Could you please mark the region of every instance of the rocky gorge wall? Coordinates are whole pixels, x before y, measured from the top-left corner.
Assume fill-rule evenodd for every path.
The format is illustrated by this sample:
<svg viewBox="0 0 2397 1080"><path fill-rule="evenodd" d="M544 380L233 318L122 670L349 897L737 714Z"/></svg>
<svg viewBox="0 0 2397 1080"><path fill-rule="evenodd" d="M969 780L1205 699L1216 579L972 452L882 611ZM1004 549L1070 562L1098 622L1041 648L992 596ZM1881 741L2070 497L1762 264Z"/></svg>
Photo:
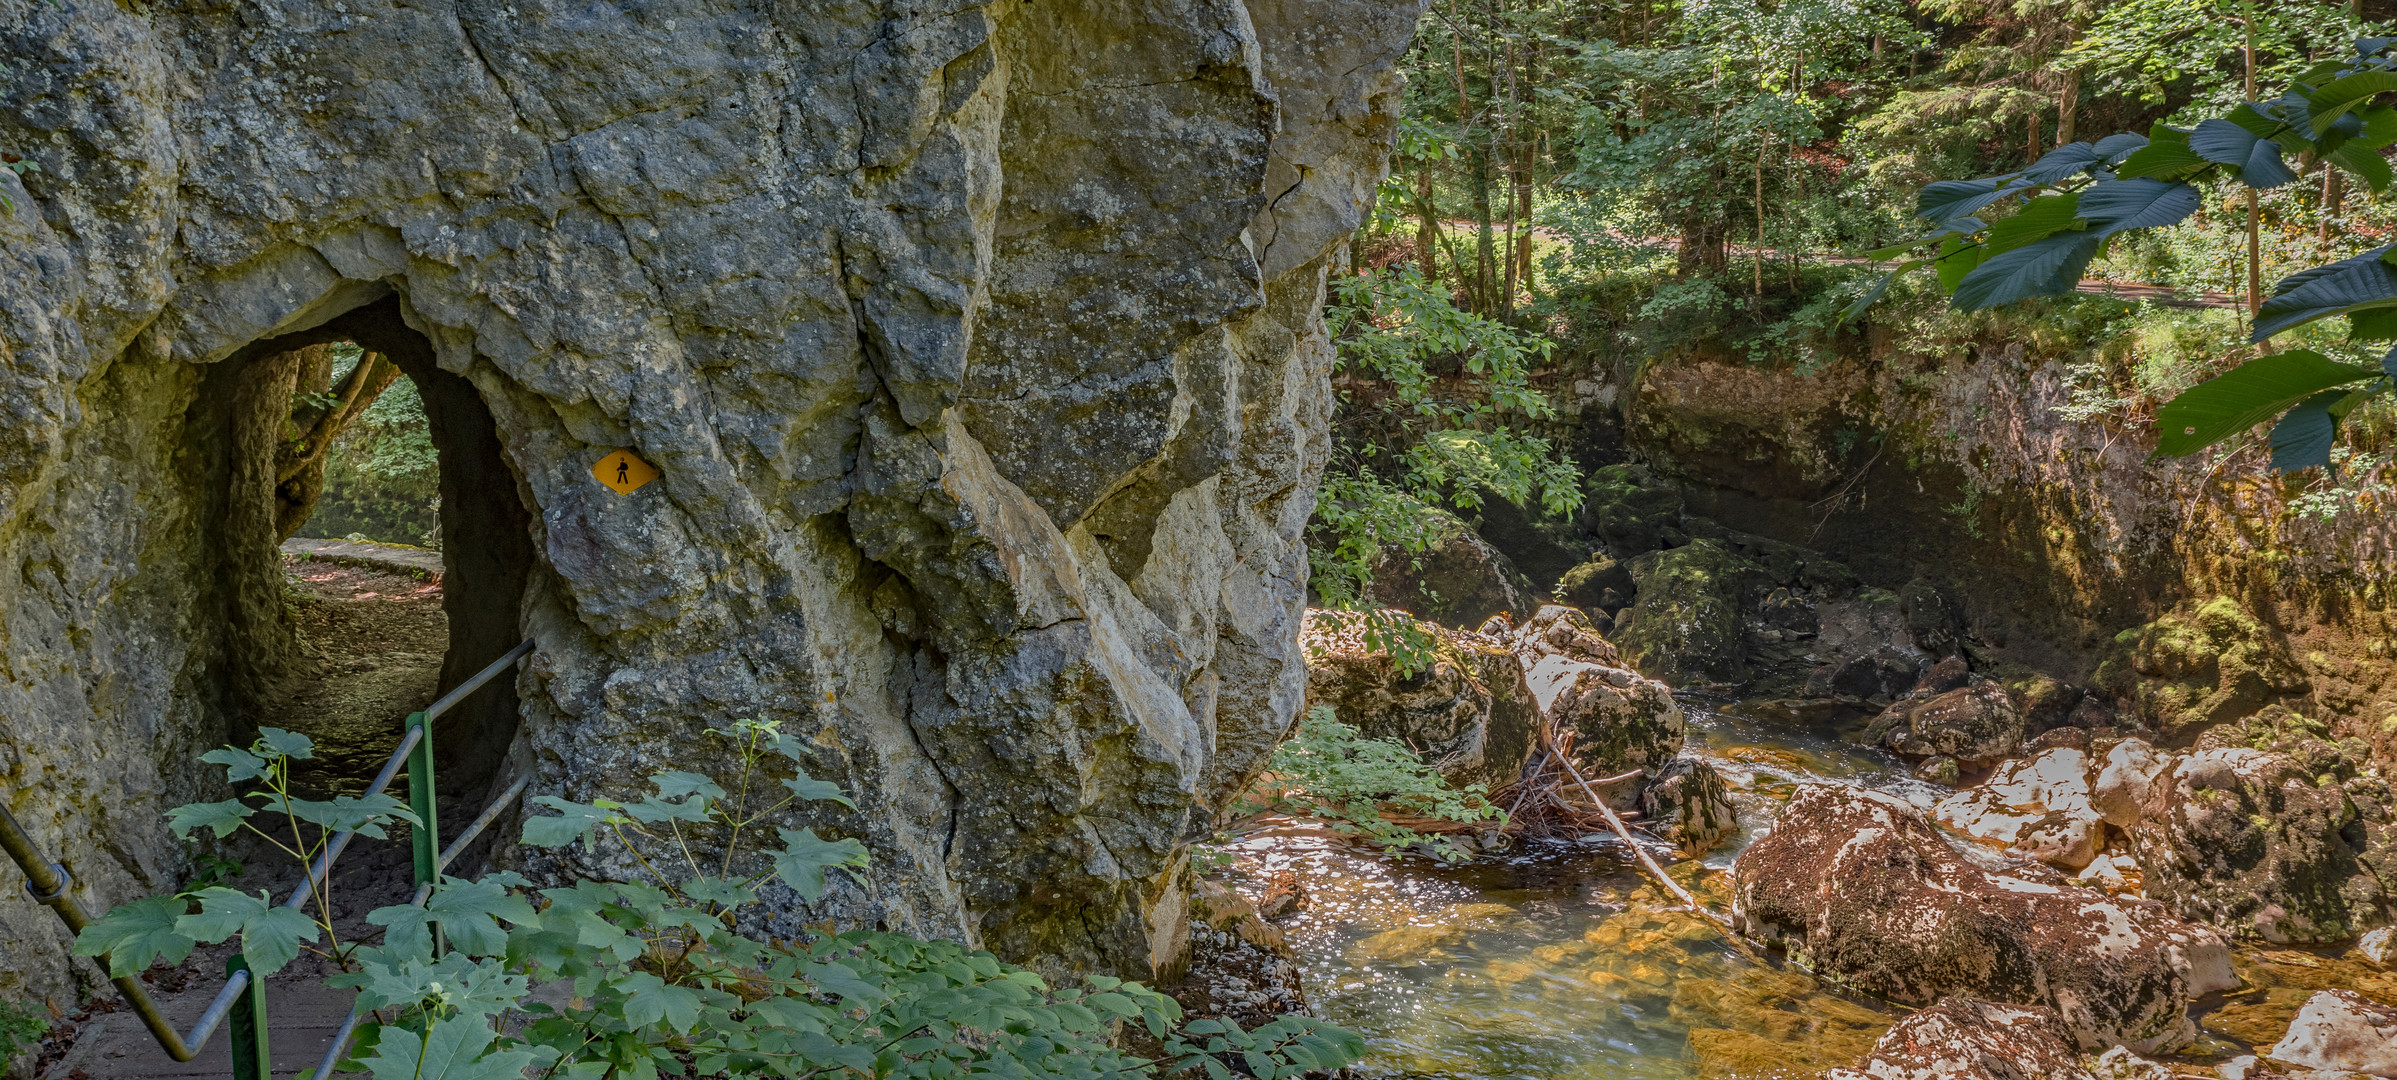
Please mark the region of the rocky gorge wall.
<svg viewBox="0 0 2397 1080"><path fill-rule="evenodd" d="M967 940L1042 966L1144 975L1174 966L1185 938L1183 842L1259 767L1301 700L1302 530L1326 450L1329 352L1320 321L1324 274L1373 192L1396 121L1394 73L1421 0L1146 0L1138 5L825 3L120 5L79 0L0 1L0 147L41 166L22 182L0 171L0 350L0 665L0 796L100 907L177 885L186 864L159 811L213 792L193 755L244 730L287 642L271 548L257 547L258 456L276 417L242 405L283 348L380 332L477 392L508 475L526 541L514 626L481 626L473 638L539 642L516 684L522 721L496 769L573 800L630 794L650 772L725 761L707 729L754 716L806 737L859 808L790 821L866 841L870 879L787 915ZM65 997L75 979L53 920L12 888L0 895L0 994ZM593 483L592 462L629 446L664 474L628 497ZM534 872L626 874L629 860L605 850L571 866L500 852ZM492 528L508 508L455 509L444 499L445 536ZM477 664L453 635L449 681Z"/></svg>

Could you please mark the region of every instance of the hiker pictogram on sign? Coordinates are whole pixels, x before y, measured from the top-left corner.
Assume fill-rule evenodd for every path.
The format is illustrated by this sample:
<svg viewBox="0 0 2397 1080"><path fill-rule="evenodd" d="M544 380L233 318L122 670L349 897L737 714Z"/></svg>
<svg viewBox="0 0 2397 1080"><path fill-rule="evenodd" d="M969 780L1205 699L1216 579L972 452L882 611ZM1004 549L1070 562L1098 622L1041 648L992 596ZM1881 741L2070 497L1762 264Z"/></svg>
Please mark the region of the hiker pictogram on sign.
<svg viewBox="0 0 2397 1080"><path fill-rule="evenodd" d="M621 494L629 494L661 475L657 469L627 450L618 450L601 459L592 469L594 477L605 485Z"/></svg>

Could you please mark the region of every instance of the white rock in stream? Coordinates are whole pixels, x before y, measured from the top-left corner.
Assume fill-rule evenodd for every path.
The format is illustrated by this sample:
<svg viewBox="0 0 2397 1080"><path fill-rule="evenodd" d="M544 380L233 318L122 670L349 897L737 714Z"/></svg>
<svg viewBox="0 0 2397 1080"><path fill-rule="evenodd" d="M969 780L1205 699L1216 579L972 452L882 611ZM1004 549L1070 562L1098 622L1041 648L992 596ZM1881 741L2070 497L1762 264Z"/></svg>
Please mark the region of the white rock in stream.
<svg viewBox="0 0 2397 1080"><path fill-rule="evenodd" d="M2312 1071L2312 1076L2325 1079L2355 1076L2397 1078L2397 1011L2347 990L2323 990L2310 998L2292 1023L2286 1035L2265 1055L2274 1061Z"/></svg>
<svg viewBox="0 0 2397 1080"><path fill-rule="evenodd" d="M2103 844L2102 818L2091 802L2088 755L2078 749L2059 746L2026 760L2003 765L1987 783L1946 797L1933 806L1933 814L1941 823L1979 839L2006 846L2023 857L2077 871L2092 864Z"/></svg>
<svg viewBox="0 0 2397 1080"><path fill-rule="evenodd" d="M2172 767L2174 755L2158 751L2144 740L2133 738L2116 743L2105 755L2090 790L2090 802L2109 824L2126 829L2138 822L2155 779Z"/></svg>

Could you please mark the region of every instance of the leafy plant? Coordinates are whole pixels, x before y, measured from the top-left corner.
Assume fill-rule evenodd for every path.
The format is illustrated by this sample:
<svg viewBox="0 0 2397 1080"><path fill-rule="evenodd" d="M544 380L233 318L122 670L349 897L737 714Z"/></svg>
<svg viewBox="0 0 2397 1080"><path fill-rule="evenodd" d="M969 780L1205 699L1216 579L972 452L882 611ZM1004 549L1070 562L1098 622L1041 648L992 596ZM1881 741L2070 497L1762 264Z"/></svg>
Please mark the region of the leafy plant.
<svg viewBox="0 0 2397 1080"><path fill-rule="evenodd" d="M1387 820L1381 813L1385 804L1404 814L1441 821L1465 823L1506 820L1505 812L1487 800L1484 786L1476 784L1457 790L1406 746L1393 740L1367 738L1355 727L1339 720L1330 706L1318 705L1306 711L1292 737L1278 746L1266 771L1281 791L1271 806L1249 806L1248 813L1276 807L1320 818L1340 833L1357 835L1389 852L1421 846L1445 861L1463 862L1472 855L1446 836L1422 833Z"/></svg>
<svg viewBox="0 0 2397 1080"><path fill-rule="evenodd" d="M24 1003L0 1001L0 1071L5 1071L10 1062L25 1049L37 1047L52 1027L52 1022L29 1002Z"/></svg>
<svg viewBox="0 0 2397 1080"><path fill-rule="evenodd" d="M514 873L442 880L422 903L378 908L366 916L383 938L343 956L347 969L327 983L358 991L360 1006L374 1012L341 1069L383 1080L514 1080L525 1075L593 1080L677 1075L731 1078L1006 1077L1072 1080L1145 1076L1190 1066L1228 1078L1227 1058L1263 1078L1339 1068L1363 1053L1357 1036L1304 1017L1282 1017L1249 1032L1221 1020L1184 1023L1173 999L1133 983L1093 975L1086 988L1054 989L1036 974L961 945L868 930L784 940L755 935L762 889L781 887L808 903L822 899L834 873L856 874L868 861L862 843L778 824L784 813L811 804L851 805L836 785L810 778L800 766L808 748L768 723L743 720L714 734L735 742L740 771L728 781L680 770L653 775L654 793L635 801L535 799L556 814L527 818L522 837L530 847L600 846L629 857L647 881L591 881L535 891ZM240 930L254 968L273 970L254 951L313 937L292 927L251 924L276 917L204 888L200 915L186 914L193 896L157 897L122 906L86 932L78 951L109 956L113 971L182 958L199 941L221 940ZM307 756L299 737L271 731L250 749L210 753L239 779L264 781L278 810L288 763ZM242 829L259 809L242 800L177 809L178 828ZM1120 1026L1143 1028L1163 1051L1144 1058L1113 1045Z"/></svg>
<svg viewBox="0 0 2397 1080"><path fill-rule="evenodd" d="M1326 320L1340 350L1335 368L1375 380L1378 397L1348 418L1371 429L1344 448L1319 489L1310 555L1311 585L1327 607L1368 610L1369 585L1388 551L1417 557L1442 541L1440 505L1472 510L1488 494L1562 515L1580 505L1579 470L1545 439L1517 429L1513 423L1552 417L1554 406L1528 381L1533 368L1548 359L1554 341L1460 309L1409 268L1342 278ZM1418 669L1430 646L1412 620L1375 609L1365 611L1368 636L1391 647L1404 672ZM1453 375L1435 371L1440 364L1453 364Z"/></svg>
<svg viewBox="0 0 2397 1080"><path fill-rule="evenodd" d="M2386 37L2355 41L2353 57L2312 65L2271 102L2247 102L2188 131L2158 123L2147 136L2125 134L2059 147L2026 169L1991 177L1929 184L1919 195L1915 215L1932 226L1921 238L1871 253L1879 259L1910 254L1881 284L1920 267L1933 267L1958 310L1975 310L2072 292L2090 261L2118 234L2173 225L2200 208L2199 183L2222 179L2261 191L2291 183L2305 170L2336 167L2379 193L2397 181L2380 151L2397 140L2397 109L2373 102L2377 95L2397 90L2397 60ZM2374 368L2335 362L2313 350L2298 349L2263 356L2179 394L2158 413L2159 455L2183 457L2272 418L2272 468L2284 471L2329 465L2339 423L2360 404L2397 386L2397 346ZM2322 319L2346 315L2352 341L2397 341L2397 244L2286 277L2256 309L2250 339L2255 344ZM1880 298L1878 287L1848 309L1851 318ZM2017 203L2016 212L1989 222L1990 208Z"/></svg>

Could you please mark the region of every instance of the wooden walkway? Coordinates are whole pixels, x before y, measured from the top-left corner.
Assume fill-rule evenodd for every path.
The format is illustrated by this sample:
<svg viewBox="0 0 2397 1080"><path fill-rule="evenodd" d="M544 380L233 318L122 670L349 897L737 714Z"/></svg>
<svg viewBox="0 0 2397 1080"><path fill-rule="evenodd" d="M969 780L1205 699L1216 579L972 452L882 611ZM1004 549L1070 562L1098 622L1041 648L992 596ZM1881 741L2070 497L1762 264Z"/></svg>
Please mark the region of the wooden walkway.
<svg viewBox="0 0 2397 1080"><path fill-rule="evenodd" d="M232 1074L227 1025L221 1026L197 1058L185 1064L172 1061L130 1009L98 1016L82 1024L74 1046L40 1078L46 1080L227 1080ZM348 1012L352 992L327 990L311 978L278 979L268 981L269 1041L274 1077L296 1077L312 1073ZM221 986L221 981L194 982L190 989L160 999L160 1006L180 1031L188 1032Z"/></svg>

